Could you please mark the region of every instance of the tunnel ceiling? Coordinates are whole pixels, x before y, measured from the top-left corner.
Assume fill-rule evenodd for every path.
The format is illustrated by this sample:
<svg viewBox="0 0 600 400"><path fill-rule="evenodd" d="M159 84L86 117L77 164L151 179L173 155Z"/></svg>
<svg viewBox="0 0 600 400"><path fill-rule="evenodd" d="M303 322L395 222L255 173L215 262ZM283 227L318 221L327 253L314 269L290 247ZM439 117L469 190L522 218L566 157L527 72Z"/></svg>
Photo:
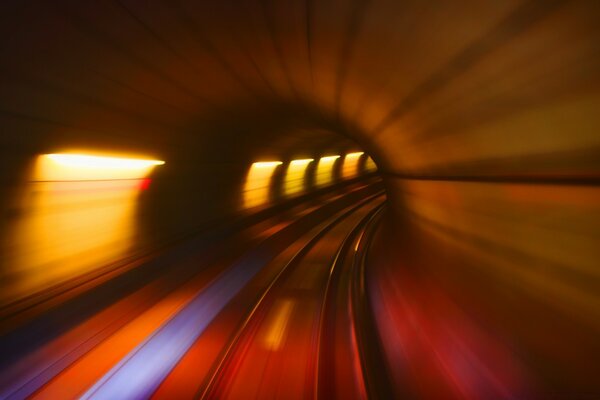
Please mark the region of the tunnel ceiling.
<svg viewBox="0 0 600 400"><path fill-rule="evenodd" d="M202 153L233 157L278 154L290 155L353 149L355 140L374 156L383 172L405 176L524 175L540 179L559 170L562 175L598 171L600 143L598 111L600 52L599 6L597 1L505 1L501 2L343 1L89 1L4 1L0 6L2 93L0 97L2 145L28 153L66 147L100 147L147 152L166 157Z"/></svg>

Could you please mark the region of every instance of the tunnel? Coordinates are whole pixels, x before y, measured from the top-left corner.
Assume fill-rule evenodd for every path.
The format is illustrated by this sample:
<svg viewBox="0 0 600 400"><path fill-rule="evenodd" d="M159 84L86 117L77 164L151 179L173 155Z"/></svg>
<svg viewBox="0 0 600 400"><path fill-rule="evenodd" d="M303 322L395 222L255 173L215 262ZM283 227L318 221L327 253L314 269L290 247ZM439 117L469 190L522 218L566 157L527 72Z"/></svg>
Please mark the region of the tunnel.
<svg viewBox="0 0 600 400"><path fill-rule="evenodd" d="M593 0L416 1L372 0L4 0L0 4L0 399L88 399L600 399L600 2Z"/></svg>

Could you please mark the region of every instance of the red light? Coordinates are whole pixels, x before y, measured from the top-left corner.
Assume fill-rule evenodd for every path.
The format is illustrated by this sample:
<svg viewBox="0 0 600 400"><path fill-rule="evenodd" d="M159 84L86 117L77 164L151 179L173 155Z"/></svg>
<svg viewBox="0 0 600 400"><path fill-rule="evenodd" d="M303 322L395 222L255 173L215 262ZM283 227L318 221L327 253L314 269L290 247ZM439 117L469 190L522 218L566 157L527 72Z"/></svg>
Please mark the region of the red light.
<svg viewBox="0 0 600 400"><path fill-rule="evenodd" d="M140 181L139 189L142 190L146 190L149 188L151 181L151 179L149 178L145 178Z"/></svg>

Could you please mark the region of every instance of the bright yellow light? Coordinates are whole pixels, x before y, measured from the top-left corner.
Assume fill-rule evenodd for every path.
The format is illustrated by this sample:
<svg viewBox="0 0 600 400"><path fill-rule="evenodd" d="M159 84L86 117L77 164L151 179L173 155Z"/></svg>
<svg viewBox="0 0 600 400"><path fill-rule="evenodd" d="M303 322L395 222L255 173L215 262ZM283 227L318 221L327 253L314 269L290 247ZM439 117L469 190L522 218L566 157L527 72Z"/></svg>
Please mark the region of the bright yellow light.
<svg viewBox="0 0 600 400"><path fill-rule="evenodd" d="M140 179L145 177L151 172L154 167L165 164L165 161L130 158L123 158L63 153L65 154L48 154L38 157L36 177L36 180L51 181L92 180Z"/></svg>
<svg viewBox="0 0 600 400"><path fill-rule="evenodd" d="M352 152L354 153L349 153L344 157L349 158L347 157L354 158L354 157L358 158L364 154L364 152Z"/></svg>
<svg viewBox="0 0 600 400"><path fill-rule="evenodd" d="M275 167L282 164L282 162L280 161L266 161L264 162L254 162L252 166L256 168L270 168Z"/></svg>
<svg viewBox="0 0 600 400"><path fill-rule="evenodd" d="M299 159L295 160L292 160L290 163L290 165L306 165L315 160L313 159Z"/></svg>
<svg viewBox="0 0 600 400"><path fill-rule="evenodd" d="M329 184L333 182L333 176L334 170L333 168L337 159L341 157L338 155L329 156L321 157L317 165L316 173L316 177L315 181L317 186L324 186Z"/></svg>
<svg viewBox="0 0 600 400"><path fill-rule="evenodd" d="M289 197L298 194L302 192L306 185L306 170L309 164L314 160L312 159L298 159L290 162L286 171L284 183L284 190L285 196Z"/></svg>
<svg viewBox="0 0 600 400"><path fill-rule="evenodd" d="M350 178L356 176L358 172L359 162L360 159L365 152L352 152L354 153L349 153L345 155L342 168L342 174L343 178Z"/></svg>
<svg viewBox="0 0 600 400"><path fill-rule="evenodd" d="M136 169L165 164L165 161L155 160L149 160L129 158L104 157L98 156L71 154L48 154L47 157L62 165L73 167L94 168L111 168L126 169L131 168Z"/></svg>
<svg viewBox="0 0 600 400"><path fill-rule="evenodd" d="M283 163L280 161L267 161L265 162L257 162L253 163L248 173L244 184L243 197L244 202L243 207L248 208L255 207L267 203L269 199L269 195L271 187L271 180L274 172L277 167Z"/></svg>

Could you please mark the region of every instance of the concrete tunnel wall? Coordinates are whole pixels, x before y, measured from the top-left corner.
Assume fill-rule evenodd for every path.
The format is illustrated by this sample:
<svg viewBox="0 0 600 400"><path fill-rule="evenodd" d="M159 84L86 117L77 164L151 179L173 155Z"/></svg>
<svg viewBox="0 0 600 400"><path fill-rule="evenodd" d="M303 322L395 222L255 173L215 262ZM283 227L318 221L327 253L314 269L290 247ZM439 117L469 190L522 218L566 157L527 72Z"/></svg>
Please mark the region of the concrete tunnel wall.
<svg viewBox="0 0 600 400"><path fill-rule="evenodd" d="M73 278L130 262L131 258L142 256L194 234L208 234L212 227L264 208L322 188L316 181L318 160L321 156L347 153L359 150L356 144L326 130L321 125L291 124L280 113L259 117L271 121L279 120L274 131L280 136L282 130L286 132L284 145L277 145L278 138L272 138L270 123L262 123L247 117L244 122L251 124L241 132L237 123L232 127L227 122L211 123L209 130L220 132L217 143L184 145L175 152L162 153L160 157L168 160L165 166L155 168L148 180L124 181L129 186L145 185L143 189L121 191L118 180L91 187L87 181L46 182L35 176L38 154L53 153L58 146L41 147L31 154L24 155L20 166L10 165L20 178L11 177L3 187L7 191L2 243L2 291L0 304L7 304L58 284L68 283ZM258 182L258 190L265 195L258 203L248 204L247 195L251 166L255 160L284 160L267 181ZM287 194L284 190L289 162L293 159L311 157L316 160L306 169L295 193ZM350 176L342 176L343 157L336 161L328 172L332 179L324 186L340 183L368 172L365 156L361 158ZM253 143L251 137L256 133L263 135L269 143L260 141ZM85 238L98 236L97 240Z"/></svg>
<svg viewBox="0 0 600 400"><path fill-rule="evenodd" d="M147 154L167 160L172 169L163 169L165 190L149 192L142 236L166 234L227 210L235 200L231 188L249 162L264 157L293 157L361 147L376 160L387 189L389 217L376 238L370 260L374 300L392 320L402 317L401 304L412 304L414 316L433 315L448 306L453 316L466 315L482 347L473 347L471 365L510 364L517 373L499 378L512 391L525 386L524 380L560 391L575 387L595 387L593 362L599 355L600 311L598 277L600 222L600 116L600 31L597 1L412 2L382 1L333 1L257 2L249 0L241 2L3 2L1 15L2 65L0 103L4 222L19 217L12 204L24 181L32 156L65 148L90 148ZM432 322L434 338L441 342L466 335L455 322L439 317ZM388 367L397 372L414 361L398 348ZM413 334L382 325L383 334L398 344ZM492 347L499 342L509 356L501 361L480 349ZM480 381L476 378L460 387L445 376L446 384L468 394ZM445 299L431 305L423 296L433 291ZM432 370L443 376L444 362L432 360ZM422 345L423 355L441 349ZM201 191L210 178L215 191ZM411 292L400 283L415 279Z"/></svg>

